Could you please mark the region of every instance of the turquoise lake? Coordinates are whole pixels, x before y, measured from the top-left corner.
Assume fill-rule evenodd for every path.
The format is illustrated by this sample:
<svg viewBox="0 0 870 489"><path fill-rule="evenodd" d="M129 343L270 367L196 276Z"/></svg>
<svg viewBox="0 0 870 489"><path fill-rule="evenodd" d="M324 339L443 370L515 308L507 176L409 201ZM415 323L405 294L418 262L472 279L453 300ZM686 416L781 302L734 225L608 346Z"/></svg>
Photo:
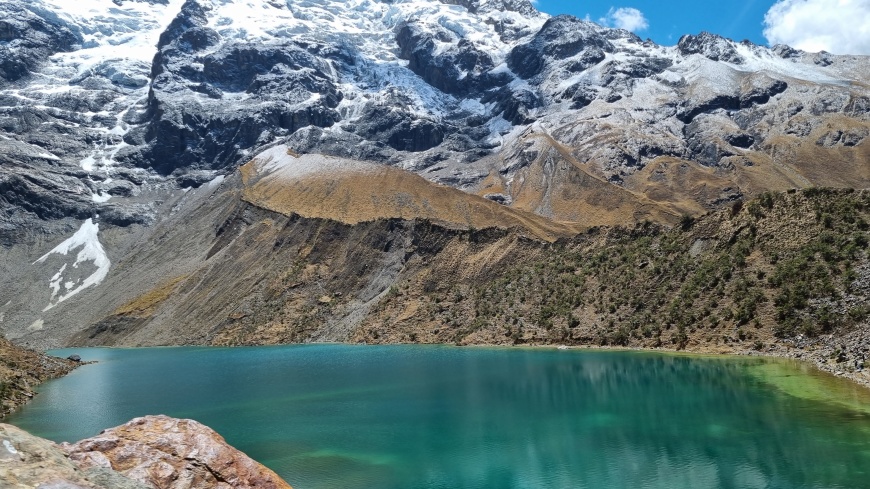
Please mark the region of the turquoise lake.
<svg viewBox="0 0 870 489"><path fill-rule="evenodd" d="M710 357L619 351L399 346L305 345L243 348L74 349L52 352L57 355L80 354L84 359L99 361L40 387L40 395L7 421L54 441L75 441L144 414L160 414L195 419L219 431L227 441L277 472L296 489L571 488L870 488L870 399L866 390L791 362L753 358Z"/></svg>

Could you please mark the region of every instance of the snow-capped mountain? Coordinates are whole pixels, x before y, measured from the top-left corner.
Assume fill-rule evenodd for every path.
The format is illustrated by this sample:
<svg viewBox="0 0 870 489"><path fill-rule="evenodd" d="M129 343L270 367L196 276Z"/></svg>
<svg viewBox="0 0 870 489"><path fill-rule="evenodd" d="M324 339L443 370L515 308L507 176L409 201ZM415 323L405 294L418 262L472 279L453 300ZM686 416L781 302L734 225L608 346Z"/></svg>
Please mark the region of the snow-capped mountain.
<svg viewBox="0 0 870 489"><path fill-rule="evenodd" d="M303 153L316 152L388 164L415 171L427 178L563 220L583 221L583 213L558 210L572 205L546 196L566 177L538 159L548 153L554 162L583 165L581 173L636 192L646 192L635 175L665 158L689 162L693 171L715 170L716 177L734 167L761 166L775 169L741 186L726 174L683 210L692 211L765 188L853 182L867 176L864 140L868 133L867 58L801 53L783 46L770 49L706 34L684 37L676 47L659 46L631 34L567 16L548 18L524 0L405 1L343 0L273 1L231 0L35 0L4 3L4 37L0 47L0 116L7 187L6 202L43 217L83 217L104 208L103 218L120 225L151 220L142 204L132 208L118 201L141 193L147 182L170 174L186 187L214 178L214 171L232 169L272 143L283 142ZM46 189L61 186L65 192L44 208L30 201L33 185ZM834 147L830 170L806 168L805 162L819 148ZM22 177L10 167L24 164L36 173L27 185L8 182ZM527 178L547 180L542 191L525 188ZM835 173L842 179L815 178Z"/></svg>
<svg viewBox="0 0 870 489"><path fill-rule="evenodd" d="M870 182L870 63L868 57L805 53L783 46L768 48L706 34L684 36L676 46L660 46L632 34L568 16L548 17L524 0L11 0L0 3L0 244L8 251L6 268L51 267L31 294L50 294L20 317L35 318L38 311L107 281L141 239L159 239L161 222L183 222L196 193L239 192L247 202L276 201L275 193L251 197L250 174L233 179L239 166L280 151L303 157L285 164L325 165L316 174L332 176L304 199L281 199L281 212L305 214L286 206L289 201L324 207L316 214L352 224L361 221L346 202L380 202L360 215L388 218L423 218L476 228L521 222L540 237L596 225L653 221L675 223L683 214L697 214L764 191L810 186L867 187ZM368 177L355 188L349 171L360 163L391 167L388 186ZM469 201L428 184L443 184L492 202ZM353 198L339 203L332 186L353 192ZM467 209L484 209L485 222L468 219ZM461 213L443 203L461 200Z"/></svg>

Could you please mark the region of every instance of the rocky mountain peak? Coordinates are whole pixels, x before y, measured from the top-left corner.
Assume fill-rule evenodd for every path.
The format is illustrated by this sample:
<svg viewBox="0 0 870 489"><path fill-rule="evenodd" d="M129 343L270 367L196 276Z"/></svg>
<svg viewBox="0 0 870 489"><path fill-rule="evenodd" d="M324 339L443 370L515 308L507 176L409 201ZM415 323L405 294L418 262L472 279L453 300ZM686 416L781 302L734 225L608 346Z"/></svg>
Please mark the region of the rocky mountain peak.
<svg viewBox="0 0 870 489"><path fill-rule="evenodd" d="M477 14L487 13L496 11L511 12L516 12L525 16L531 16L537 14L537 11L529 0L439 0L443 3L453 5L459 5L467 8L470 13Z"/></svg>
<svg viewBox="0 0 870 489"><path fill-rule="evenodd" d="M707 32L702 32L696 36L692 35L685 35L680 38L677 45L678 50L685 55L700 54L714 61L722 61L737 64L741 64L745 61L741 55L737 53L734 42L721 36Z"/></svg>
<svg viewBox="0 0 870 489"><path fill-rule="evenodd" d="M134 3L136 2L141 3L145 3L163 5L167 5L169 2L169 0L112 0L115 4L119 6L123 6L125 2L128 3Z"/></svg>
<svg viewBox="0 0 870 489"><path fill-rule="evenodd" d="M548 19L541 28L528 42L514 47L508 59L508 65L517 74L525 80L541 73L548 65L562 60L573 59L577 61L570 69L574 71L582 71L604 60L607 53L615 52L615 47L605 36L606 29L589 21L578 19L571 16L563 15Z"/></svg>

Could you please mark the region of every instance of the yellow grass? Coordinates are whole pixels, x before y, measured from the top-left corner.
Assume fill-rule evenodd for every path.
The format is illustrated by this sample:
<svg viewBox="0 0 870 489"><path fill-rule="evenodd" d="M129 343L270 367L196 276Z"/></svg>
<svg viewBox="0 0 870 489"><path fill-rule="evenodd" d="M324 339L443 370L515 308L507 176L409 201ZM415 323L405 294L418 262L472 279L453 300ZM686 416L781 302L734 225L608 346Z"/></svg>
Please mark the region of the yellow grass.
<svg viewBox="0 0 870 489"><path fill-rule="evenodd" d="M144 318L152 316L156 310L174 291L177 285L188 277L184 275L172 279L161 284L144 294L137 297L115 310L113 314L120 316L128 316Z"/></svg>
<svg viewBox="0 0 870 489"><path fill-rule="evenodd" d="M244 187L243 199L258 206L287 215L294 214L309 218L322 218L352 224L390 218L409 219L425 219L450 227L463 229L516 228L540 239L552 241L560 237L573 235L582 230L581 226L557 222L525 211L507 207L484 198L431 182L411 172L389 166L371 165L364 171L341 170L304 175L298 178L288 178L277 172L261 172L257 167L263 163L255 160L241 167Z"/></svg>

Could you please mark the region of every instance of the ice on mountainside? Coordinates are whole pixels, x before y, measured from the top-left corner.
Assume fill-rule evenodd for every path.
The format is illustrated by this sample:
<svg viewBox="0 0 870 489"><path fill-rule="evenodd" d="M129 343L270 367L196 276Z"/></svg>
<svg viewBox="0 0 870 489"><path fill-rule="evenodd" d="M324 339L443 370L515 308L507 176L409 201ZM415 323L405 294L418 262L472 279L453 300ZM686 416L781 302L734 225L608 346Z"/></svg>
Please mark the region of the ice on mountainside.
<svg viewBox="0 0 870 489"><path fill-rule="evenodd" d="M66 256L78 249L75 261L64 263L59 270L50 280L50 287L52 291L50 302L44 309L45 312L89 287L99 285L107 276L111 267L111 263L98 237L99 224L88 218L73 235L39 258L32 264L43 263L52 255L59 255ZM78 270L80 266L89 262L96 269L85 277L83 272ZM63 282L64 293L61 293L61 286Z"/></svg>
<svg viewBox="0 0 870 489"><path fill-rule="evenodd" d="M517 172L530 171L541 154L515 150L533 137L548 138L597 177L620 187L658 158L676 158L719 169L750 165L785 154L772 149L778 140L800 134L826 144L860 146L870 104L866 86L867 58L804 53L783 47L769 49L704 33L683 37L676 46L658 46L629 32L566 16L551 17L537 11L527 0L136 0L13 0L0 6L19 38L0 47L0 148L14 162L49 169L33 179L44 190L63 180L62 213L84 219L92 206L117 210L147 182L178 188L199 186L273 144L284 143L302 153L320 153L405 168L437 182L478 193L488 175L496 175L506 195L520 191L513 183ZM105 212L103 222L122 225L147 221L131 212ZM822 133L830 117L839 112L849 119ZM57 214L45 206L30 210L42 218L55 218ZM701 203L705 207L740 192L723 189L723 196ZM735 146L730 141L751 141L751 145Z"/></svg>

